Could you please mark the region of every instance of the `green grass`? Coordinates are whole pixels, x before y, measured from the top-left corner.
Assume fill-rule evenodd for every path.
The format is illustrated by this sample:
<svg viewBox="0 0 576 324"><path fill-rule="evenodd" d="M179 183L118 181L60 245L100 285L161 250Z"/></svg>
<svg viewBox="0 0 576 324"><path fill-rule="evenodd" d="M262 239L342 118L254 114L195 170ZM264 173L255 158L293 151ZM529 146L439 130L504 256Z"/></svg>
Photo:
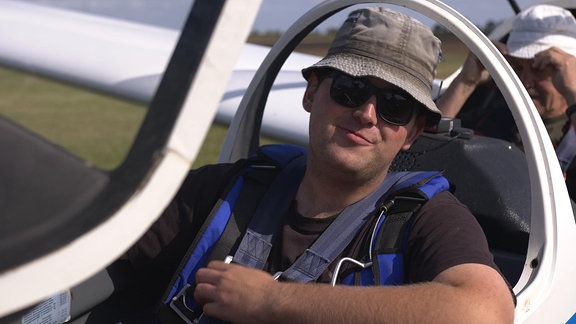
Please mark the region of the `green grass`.
<svg viewBox="0 0 576 324"><path fill-rule="evenodd" d="M0 113L92 164L107 171L113 169L121 163L128 151L136 135L146 112L145 106L99 94L8 69L0 69ZM195 162L194 167L217 161L218 154L225 137L227 128L223 126L213 125L210 130ZM446 61L439 66L438 77L445 77L457 68L465 58L465 52L457 51L453 54L445 53ZM276 141L262 137L262 143L271 143Z"/></svg>
<svg viewBox="0 0 576 324"><path fill-rule="evenodd" d="M122 162L131 146L146 113L145 106L109 97L67 85L7 69L0 68L0 113L10 119L63 148L91 164L106 170L114 169ZM194 167L216 162L228 128L220 125L213 125L210 129L205 141L193 166ZM262 143L273 143L271 139L263 138Z"/></svg>
<svg viewBox="0 0 576 324"><path fill-rule="evenodd" d="M23 74L12 70L0 69L0 113L12 120L22 125L80 157L103 169L112 169L122 161L136 134L139 126L145 115L146 110L143 106L97 94L66 85Z"/></svg>

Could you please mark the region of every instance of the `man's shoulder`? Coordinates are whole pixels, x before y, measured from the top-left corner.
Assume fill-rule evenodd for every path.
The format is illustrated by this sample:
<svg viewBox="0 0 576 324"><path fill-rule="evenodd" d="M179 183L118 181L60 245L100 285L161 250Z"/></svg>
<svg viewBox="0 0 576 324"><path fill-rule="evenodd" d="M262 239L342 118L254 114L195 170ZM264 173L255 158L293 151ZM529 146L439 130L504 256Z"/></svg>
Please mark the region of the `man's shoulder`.
<svg viewBox="0 0 576 324"><path fill-rule="evenodd" d="M448 220L456 218L466 220L475 221L475 218L469 208L463 203L452 193L446 190L439 193L432 197L427 203L423 205L419 212L417 217L422 218L422 217L430 221L435 221L436 218L441 218Z"/></svg>
<svg viewBox="0 0 576 324"><path fill-rule="evenodd" d="M447 190L446 190L439 193L430 199L430 201L425 205L430 206L437 206L447 204L451 204L460 205L466 208L466 206L451 192Z"/></svg>

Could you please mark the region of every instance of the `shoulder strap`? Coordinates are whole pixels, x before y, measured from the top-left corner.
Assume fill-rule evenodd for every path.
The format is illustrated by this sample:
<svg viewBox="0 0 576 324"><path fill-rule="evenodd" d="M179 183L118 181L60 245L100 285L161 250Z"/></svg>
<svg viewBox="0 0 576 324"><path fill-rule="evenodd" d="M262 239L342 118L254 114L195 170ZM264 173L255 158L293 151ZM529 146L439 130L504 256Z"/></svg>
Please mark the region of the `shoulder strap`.
<svg viewBox="0 0 576 324"><path fill-rule="evenodd" d="M237 200L241 192L241 189L244 183L243 176L246 170L242 170L234 176L236 180L232 181L222 196L217 202L208 216L204 221L188 250L182 259L162 297L162 301L158 306L157 311L157 315L161 322L172 323L179 323L188 318L193 318L197 317L198 308L191 298L187 299L185 297L190 287L193 287L195 280L195 272L207 261L208 253L216 240L218 235L223 231L228 220L228 212Z"/></svg>
<svg viewBox="0 0 576 324"><path fill-rule="evenodd" d="M305 157L295 159L285 167L272 184L258 207L247 229L233 258L234 262L253 268L263 269L271 249L272 245L273 235L278 232L282 224L283 212L288 209L298 188L304 173L305 167Z"/></svg>
<svg viewBox="0 0 576 324"><path fill-rule="evenodd" d="M362 269L352 273L342 279L341 284L366 286L381 285L397 285L403 283L404 275L403 268L404 264L402 251L407 237L413 216L428 200L439 192L449 189L449 182L438 172L416 172L412 178L400 185L400 189L393 192L379 206L380 215L372 221L372 235L369 236L367 260L356 260L349 258L343 258L337 265L334 272L333 285L337 282L343 261L349 261Z"/></svg>
<svg viewBox="0 0 576 324"><path fill-rule="evenodd" d="M394 191L394 188L413 175L409 173L390 173L376 190L367 197L352 205L348 206L306 251L301 255L297 259L280 277L293 281L308 282L317 280L326 269L343 251L347 247L363 226L373 215L374 210L378 207L378 201L385 199L389 192Z"/></svg>
<svg viewBox="0 0 576 324"><path fill-rule="evenodd" d="M188 289L194 285L196 271L210 260L219 259L223 260L234 248L240 236L246 229L251 217L251 212L261 199L280 170L293 160L305 155L305 149L296 146L282 145L263 146L260 151L248 160L245 167L233 177L229 186L215 205L196 236L182 260L168 287L162 299L163 302L159 309L159 315L163 318L174 318L172 310L176 312L179 318L195 318L191 311L196 308L191 298L184 300ZM171 310L166 305L170 306Z"/></svg>
<svg viewBox="0 0 576 324"><path fill-rule="evenodd" d="M238 238L245 232L252 217L247 217L252 215L255 206L266 200L264 194L269 188L280 172L280 170L284 170L293 162L298 160L300 165L306 153L305 147L285 144L274 144L261 147L254 157L250 160L247 172L243 176L246 180L243 187L232 214L221 236L207 261L216 260L224 260L231 252L238 250ZM284 179L288 177L285 175ZM298 175L292 174L297 177Z"/></svg>
<svg viewBox="0 0 576 324"><path fill-rule="evenodd" d="M399 285L403 283L404 279L404 257L402 253L403 245L405 241L413 216L428 199L427 197L416 195L398 195L392 200L393 204L390 208L385 219L372 238L370 243L373 247L370 251L370 260L372 260L372 272L370 285Z"/></svg>
<svg viewBox="0 0 576 324"><path fill-rule="evenodd" d="M369 259L373 262L372 266L374 285L395 285L402 284L404 280L404 257L402 252L406 241L413 217L427 201L438 193L449 189L449 181L439 172L420 173L423 178L419 181L394 194L390 200L383 204L381 209L383 221L378 219L370 243Z"/></svg>
<svg viewBox="0 0 576 324"><path fill-rule="evenodd" d="M384 200L388 193L392 192L406 185L407 182L413 183L418 180L407 181L412 178L416 179L418 173L390 173L382 184L369 196L345 209L340 215L322 234L309 249L304 252L281 276L282 279L305 282L316 280L353 239L359 230L371 216L379 201ZM272 185L270 192L277 199L281 198L283 202L276 201L262 205L252 220L239 248L234 257L234 262L255 268L263 268L271 250L273 234L278 232L282 224L282 217L272 217L276 212L286 210L293 199L297 186L288 194L279 186L280 180Z"/></svg>

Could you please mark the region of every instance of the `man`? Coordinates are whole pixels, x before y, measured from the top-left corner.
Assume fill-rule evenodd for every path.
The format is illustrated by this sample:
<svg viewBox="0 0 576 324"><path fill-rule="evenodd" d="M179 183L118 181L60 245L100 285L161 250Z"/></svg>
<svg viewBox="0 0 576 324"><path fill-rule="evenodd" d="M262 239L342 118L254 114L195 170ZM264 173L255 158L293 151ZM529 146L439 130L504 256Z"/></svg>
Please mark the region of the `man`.
<svg viewBox="0 0 576 324"><path fill-rule="evenodd" d="M257 323L376 322L513 322L514 302L510 289L494 264L482 231L472 214L447 191L438 193L420 209L415 217L406 242L404 269L406 284L398 286L363 287L325 284L338 272L332 263L314 285L274 279L271 274L287 269L350 206L370 195L389 177L388 170L396 154L409 148L427 123L435 123L441 115L431 99L431 88L440 52L440 42L425 25L403 14L383 8L370 8L353 11L339 31L327 56L320 62L302 71L308 83L303 99L304 109L310 113L310 138L305 171L287 210L275 210L273 216L283 218L281 234L276 235L264 271L222 261L213 261L197 271L193 297L203 310L203 316L231 322ZM207 166L190 174L176 198L152 228L126 255L136 269L148 269L144 278L155 275L142 289L158 290L173 273L203 221L228 183L227 179L234 169L242 168L242 161L232 165ZM357 234L346 251L350 252L363 245Z"/></svg>
<svg viewBox="0 0 576 324"><path fill-rule="evenodd" d="M518 14L511 29L506 46L497 42L497 45L515 71L531 97L538 112L542 118L554 146L558 147L565 138L564 147L576 139L565 135L573 132L567 112L571 115L576 109L576 20L570 12L562 8L550 5L535 5ZM465 102L478 86L489 79L488 73L476 57L471 54L467 57L462 69L446 91L436 102L445 117L456 117ZM575 150L570 148L567 159L559 152L564 172L572 160ZM515 134L513 138L507 138L521 146L519 136Z"/></svg>

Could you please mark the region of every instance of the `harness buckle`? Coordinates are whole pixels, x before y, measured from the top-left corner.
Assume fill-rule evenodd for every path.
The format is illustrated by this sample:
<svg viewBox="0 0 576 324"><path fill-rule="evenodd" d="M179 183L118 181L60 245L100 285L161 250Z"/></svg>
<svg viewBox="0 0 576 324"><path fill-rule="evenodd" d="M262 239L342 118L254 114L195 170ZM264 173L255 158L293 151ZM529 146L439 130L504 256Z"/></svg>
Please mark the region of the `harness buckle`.
<svg viewBox="0 0 576 324"><path fill-rule="evenodd" d="M273 280L278 281L279 281L279 280L283 273L283 271L279 271L277 272L272 276Z"/></svg>
<svg viewBox="0 0 576 324"><path fill-rule="evenodd" d="M336 265L331 282L331 286L336 286L338 277L342 264L346 262L350 262L364 269L369 267L372 266L373 262L369 261L365 263L363 263L355 259L348 257L344 257L340 259Z"/></svg>
<svg viewBox="0 0 576 324"><path fill-rule="evenodd" d="M169 304L170 308L187 324L194 324L199 323L199 319L201 315L201 311L197 310L193 310L189 308L186 304L186 297L187 293L191 286L190 284L186 284L172 299Z"/></svg>

